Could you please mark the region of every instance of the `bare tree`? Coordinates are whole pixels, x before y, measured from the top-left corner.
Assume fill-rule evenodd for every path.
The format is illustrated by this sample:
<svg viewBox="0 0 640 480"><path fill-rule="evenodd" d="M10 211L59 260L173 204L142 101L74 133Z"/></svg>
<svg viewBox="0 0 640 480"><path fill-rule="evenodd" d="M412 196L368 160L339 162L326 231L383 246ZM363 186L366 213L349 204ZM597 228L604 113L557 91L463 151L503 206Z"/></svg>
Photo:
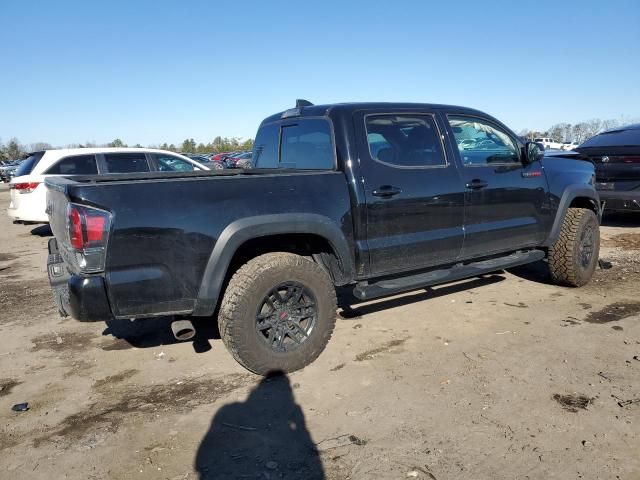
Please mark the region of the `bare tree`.
<svg viewBox="0 0 640 480"><path fill-rule="evenodd" d="M10 139L5 148L5 156L9 159L17 159L21 157L25 153L24 148L19 142L16 137Z"/></svg>
<svg viewBox="0 0 640 480"><path fill-rule="evenodd" d="M36 143L31 143L27 149L31 152L53 149L53 148L51 144L46 142L34 142Z"/></svg>

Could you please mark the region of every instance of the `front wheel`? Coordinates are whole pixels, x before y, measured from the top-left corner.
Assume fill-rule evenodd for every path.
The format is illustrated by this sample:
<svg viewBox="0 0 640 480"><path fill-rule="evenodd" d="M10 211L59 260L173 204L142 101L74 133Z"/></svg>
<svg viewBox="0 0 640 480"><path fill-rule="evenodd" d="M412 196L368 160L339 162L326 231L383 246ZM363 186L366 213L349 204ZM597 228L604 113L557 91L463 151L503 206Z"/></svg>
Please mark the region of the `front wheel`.
<svg viewBox="0 0 640 480"><path fill-rule="evenodd" d="M336 318L336 296L334 286L328 274L320 265L305 257L289 253L269 253L254 258L241 267L231 278L223 298L218 319L220 334L225 345L235 359L247 369L257 374L266 375L272 372L291 372L302 368L313 362L325 348L333 332Z"/></svg>
<svg viewBox="0 0 640 480"><path fill-rule="evenodd" d="M559 236L554 244L549 250L548 260L551 276L556 283L567 286L578 287L585 285L589 282L595 270L599 255L600 238L598 218L594 212L588 209L580 208L569 208L565 215Z"/></svg>

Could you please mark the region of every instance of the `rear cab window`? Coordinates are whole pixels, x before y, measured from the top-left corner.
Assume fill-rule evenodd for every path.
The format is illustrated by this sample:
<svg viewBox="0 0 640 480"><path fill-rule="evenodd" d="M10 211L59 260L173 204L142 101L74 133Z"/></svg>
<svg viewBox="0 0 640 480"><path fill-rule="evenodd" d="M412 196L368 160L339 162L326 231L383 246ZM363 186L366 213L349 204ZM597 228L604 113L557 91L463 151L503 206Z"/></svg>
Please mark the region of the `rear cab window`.
<svg viewBox="0 0 640 480"><path fill-rule="evenodd" d="M335 150L332 133L331 126L328 120L324 118L307 118L301 117L281 121L261 126L257 134L252 155L253 162L256 168L273 168L331 170L335 167Z"/></svg>
<svg viewBox="0 0 640 480"><path fill-rule="evenodd" d="M128 173L149 172L150 168L146 156L144 152L130 152L126 153L104 153L104 160L107 173Z"/></svg>
<svg viewBox="0 0 640 480"><path fill-rule="evenodd" d="M77 155L63 158L57 162L47 170L43 174L62 175L92 175L98 173L95 155Z"/></svg>

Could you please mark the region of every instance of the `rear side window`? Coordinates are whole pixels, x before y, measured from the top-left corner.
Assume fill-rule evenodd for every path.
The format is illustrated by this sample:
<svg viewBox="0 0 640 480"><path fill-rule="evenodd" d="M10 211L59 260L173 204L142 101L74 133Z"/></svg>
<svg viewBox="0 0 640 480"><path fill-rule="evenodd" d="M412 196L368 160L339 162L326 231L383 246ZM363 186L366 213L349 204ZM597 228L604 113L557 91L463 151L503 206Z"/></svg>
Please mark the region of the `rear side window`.
<svg viewBox="0 0 640 480"><path fill-rule="evenodd" d="M17 169L15 176L17 177L30 174L38 163L42 158L45 152L37 152L29 155L20 165Z"/></svg>
<svg viewBox="0 0 640 480"><path fill-rule="evenodd" d="M144 153L133 152L131 153L108 153L104 155L105 162L108 173L129 173L146 172L150 171L146 157Z"/></svg>
<svg viewBox="0 0 640 480"><path fill-rule="evenodd" d="M370 115L366 117L367 138L371 156L374 160L391 166L420 168L425 167L439 167L446 166L446 163L438 130L431 115L416 115L412 114L400 115L382 114L384 115Z"/></svg>
<svg viewBox="0 0 640 480"><path fill-rule="evenodd" d="M96 160L94 155L80 155L63 158L47 170L44 174L71 175L92 175L98 173L97 168Z"/></svg>
<svg viewBox="0 0 640 480"><path fill-rule="evenodd" d="M254 142L253 153L253 161L256 168L278 168L279 124L270 124L261 127L258 131Z"/></svg>
<svg viewBox="0 0 640 480"><path fill-rule="evenodd" d="M323 169L334 169L335 158L330 123L325 119L297 119L283 123L276 123L263 126L259 129L254 145L252 160L256 168Z"/></svg>

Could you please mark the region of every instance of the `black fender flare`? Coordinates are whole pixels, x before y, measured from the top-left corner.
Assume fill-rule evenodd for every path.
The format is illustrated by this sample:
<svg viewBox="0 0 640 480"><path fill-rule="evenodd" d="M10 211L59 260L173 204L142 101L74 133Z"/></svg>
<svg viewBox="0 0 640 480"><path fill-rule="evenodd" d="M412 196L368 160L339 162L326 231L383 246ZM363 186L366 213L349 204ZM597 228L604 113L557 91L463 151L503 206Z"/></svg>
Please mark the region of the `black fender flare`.
<svg viewBox="0 0 640 480"><path fill-rule="evenodd" d="M554 221L550 233L544 246L551 246L555 242L559 235L566 212L575 198L586 198L592 201L599 220L601 220L602 212L599 196L597 191L592 187L582 184L570 184L565 188L561 198L560 198Z"/></svg>
<svg viewBox="0 0 640 480"><path fill-rule="evenodd" d="M200 316L208 316L213 314L230 264L236 252L246 241L265 236L284 234L312 234L317 235L327 240L340 261L344 278L353 279L355 270L353 254L345 236L336 222L322 215L307 213L286 213L247 217L234 221L223 230L216 242L205 269L202 279L193 315Z"/></svg>

